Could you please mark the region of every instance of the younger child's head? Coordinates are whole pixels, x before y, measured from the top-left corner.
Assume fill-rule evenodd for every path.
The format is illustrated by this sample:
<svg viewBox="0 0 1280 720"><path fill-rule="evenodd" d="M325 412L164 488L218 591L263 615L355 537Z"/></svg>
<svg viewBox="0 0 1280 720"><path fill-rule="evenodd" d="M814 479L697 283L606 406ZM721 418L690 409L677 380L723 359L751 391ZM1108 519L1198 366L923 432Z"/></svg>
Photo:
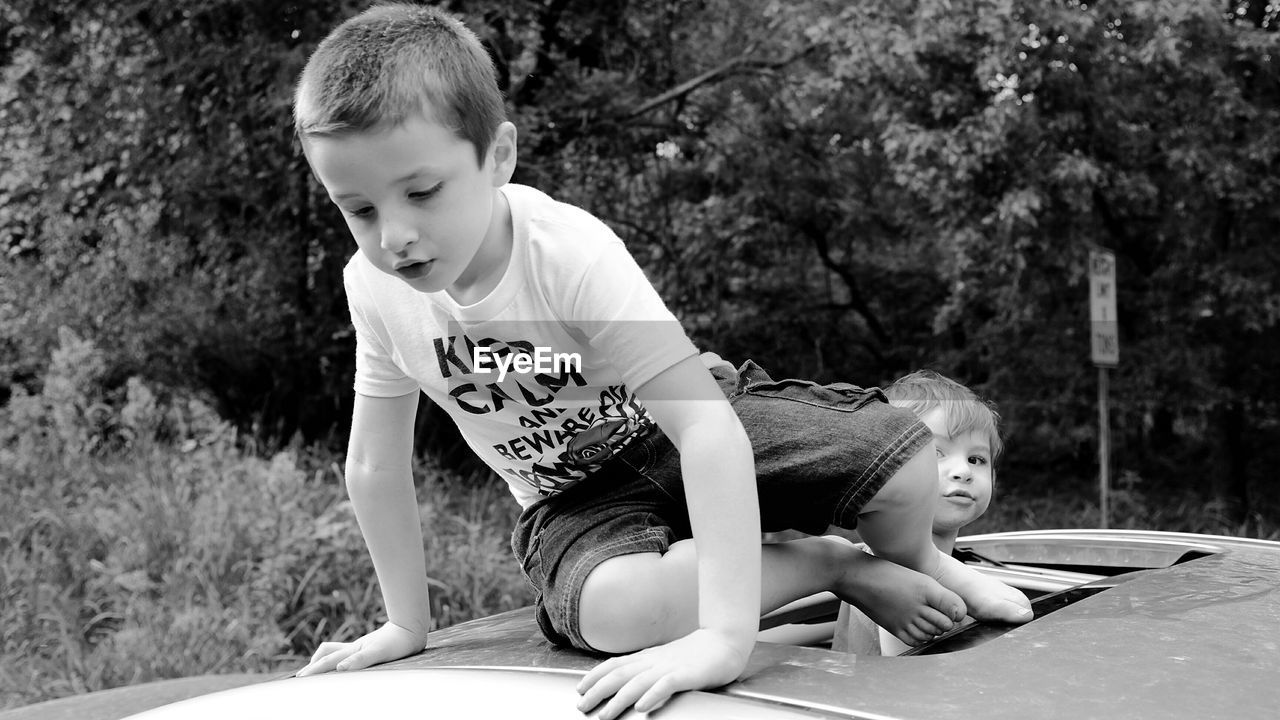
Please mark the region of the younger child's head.
<svg viewBox="0 0 1280 720"><path fill-rule="evenodd" d="M375 131L396 126L413 117L423 117L444 126L474 146L477 160L481 165L495 132L505 119L504 101L496 80L494 64L474 33L456 18L432 6L404 4L378 5L342 23L323 40L304 67L294 96L295 130L304 141L309 138Z"/></svg>
<svg viewBox="0 0 1280 720"><path fill-rule="evenodd" d="M885 390L890 404L910 410L932 430L938 456L939 478L939 494L933 527L935 535L946 534L954 535L959 529L980 517L989 506L994 486L994 463L1003 449L998 429L999 417L992 407L963 385L932 371L919 371L900 378Z"/></svg>

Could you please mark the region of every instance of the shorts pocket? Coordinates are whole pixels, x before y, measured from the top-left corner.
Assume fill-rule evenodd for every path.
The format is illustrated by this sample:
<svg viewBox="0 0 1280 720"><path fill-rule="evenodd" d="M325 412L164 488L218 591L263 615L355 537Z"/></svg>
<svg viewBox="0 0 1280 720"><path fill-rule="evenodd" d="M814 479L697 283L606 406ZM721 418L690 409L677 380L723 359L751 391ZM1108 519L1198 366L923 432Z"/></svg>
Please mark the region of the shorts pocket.
<svg viewBox="0 0 1280 720"><path fill-rule="evenodd" d="M652 446L653 436L639 441L634 447L626 449L617 459L637 474L643 475L652 467L654 452Z"/></svg>

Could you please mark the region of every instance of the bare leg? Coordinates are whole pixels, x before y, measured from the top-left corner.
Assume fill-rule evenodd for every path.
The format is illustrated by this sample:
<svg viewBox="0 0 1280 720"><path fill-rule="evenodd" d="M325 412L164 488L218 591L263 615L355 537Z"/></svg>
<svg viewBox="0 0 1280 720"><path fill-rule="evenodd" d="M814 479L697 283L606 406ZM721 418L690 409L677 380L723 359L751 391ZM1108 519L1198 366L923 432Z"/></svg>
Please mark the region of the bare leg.
<svg viewBox="0 0 1280 720"><path fill-rule="evenodd" d="M947 630L967 612L980 619L1022 622L1030 619L1029 603L1020 592L940 553L930 540L937 483L937 467L932 444L908 461L884 486L859 517L858 532L879 558L858 550L842 538L816 537L763 546L761 613L767 613L797 599L828 590L857 607L901 641L912 646ZM697 629L697 560L693 541L675 542L666 554L642 553L614 557L598 566L586 579L580 603L580 631L589 645L604 652L623 653L669 642Z"/></svg>
<svg viewBox="0 0 1280 720"><path fill-rule="evenodd" d="M911 645L946 631L964 615L964 606L959 597L930 578L889 561L869 555L842 538L813 537L763 546L761 614L820 591L831 591L844 600L858 606L874 620ZM693 631L698 627L697 560L693 540L674 543L666 554L640 553L615 557L601 564L585 581L580 606L580 629L588 645L605 652L624 653L672 641Z"/></svg>
<svg viewBox="0 0 1280 720"><path fill-rule="evenodd" d="M931 529L937 485L937 468L933 446L929 446L905 464L886 484L859 516L858 533L876 555L933 577L964 600L968 613L979 619L1023 623L1031 618L1030 604L1021 592L993 578L988 577L938 551L931 541Z"/></svg>

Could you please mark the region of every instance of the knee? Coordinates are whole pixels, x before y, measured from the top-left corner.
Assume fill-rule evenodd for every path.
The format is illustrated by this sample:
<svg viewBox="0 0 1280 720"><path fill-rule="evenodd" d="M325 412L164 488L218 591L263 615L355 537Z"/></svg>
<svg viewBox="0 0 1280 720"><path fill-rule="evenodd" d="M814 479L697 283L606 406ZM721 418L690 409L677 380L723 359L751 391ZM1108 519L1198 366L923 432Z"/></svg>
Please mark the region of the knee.
<svg viewBox="0 0 1280 720"><path fill-rule="evenodd" d="M629 653L667 641L665 601L654 590L657 584L646 579L648 575L644 554L618 557L603 562L589 574L583 586L579 607L579 630L584 641L592 648L605 653Z"/></svg>

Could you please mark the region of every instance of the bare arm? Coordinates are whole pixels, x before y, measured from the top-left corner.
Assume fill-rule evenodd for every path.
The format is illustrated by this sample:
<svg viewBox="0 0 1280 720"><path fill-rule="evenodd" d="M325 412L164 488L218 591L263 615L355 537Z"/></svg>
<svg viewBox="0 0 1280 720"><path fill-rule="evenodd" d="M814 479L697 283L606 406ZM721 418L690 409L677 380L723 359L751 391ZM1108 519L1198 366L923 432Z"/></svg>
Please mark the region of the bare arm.
<svg viewBox="0 0 1280 720"><path fill-rule="evenodd" d="M419 396L415 393L393 398L356 397L346 467L347 489L374 566L389 620L388 624L351 643L324 642L298 676L336 670L348 670L397 659L423 649L431 622L422 532L411 472L414 420Z"/></svg>
<svg viewBox="0 0 1280 720"><path fill-rule="evenodd" d="M738 418L699 359L692 358L662 374L636 391L645 402L648 409L679 451L690 520L698 552L699 628L723 634L742 652L744 667L759 628L761 581L760 514L751 445Z"/></svg>
<svg viewBox="0 0 1280 720"><path fill-rule="evenodd" d="M668 644L607 661L591 671L578 688L584 697L579 709L589 709L613 695L600 714L603 719L615 717L632 704L640 712L649 712L667 701L677 691L715 687L735 680L745 669L758 631L761 589L760 521L752 449L739 420L698 357L691 357L638 388L636 393L680 452L686 499L698 557L699 629Z"/></svg>

